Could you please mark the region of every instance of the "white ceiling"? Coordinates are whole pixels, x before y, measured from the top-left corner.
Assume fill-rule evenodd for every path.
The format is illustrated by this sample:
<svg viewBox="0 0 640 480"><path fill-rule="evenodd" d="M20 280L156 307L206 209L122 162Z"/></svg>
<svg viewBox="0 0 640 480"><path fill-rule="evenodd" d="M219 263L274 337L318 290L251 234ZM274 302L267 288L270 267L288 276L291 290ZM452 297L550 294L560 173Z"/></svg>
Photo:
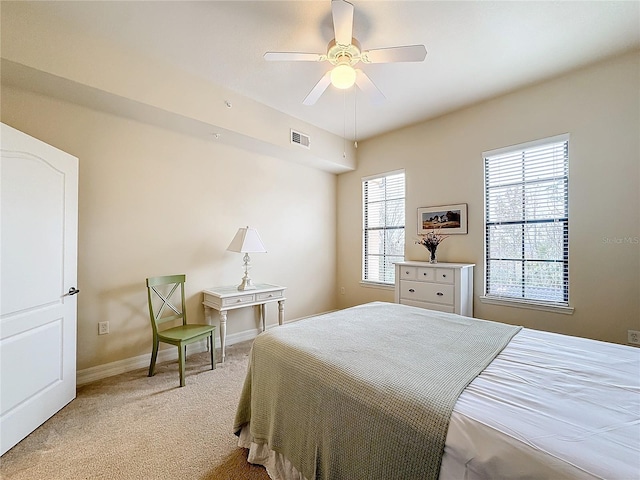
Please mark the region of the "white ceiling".
<svg viewBox="0 0 640 480"><path fill-rule="evenodd" d="M262 57L265 51L291 51L325 53L327 44L333 37L330 1L153 1L119 2L106 1L38 2L34 7L50 19L107 39L131 50L199 76L340 136L362 139L416 122L529 85L619 53L640 47L640 1L470 2L438 1L375 1L355 0L354 35L365 50L410 44L424 44L429 52L423 63L372 64L360 66L388 99L381 105L372 106L362 93L342 92L330 87L314 106L303 106L302 100L329 67L329 63L287 62L266 62Z"/></svg>

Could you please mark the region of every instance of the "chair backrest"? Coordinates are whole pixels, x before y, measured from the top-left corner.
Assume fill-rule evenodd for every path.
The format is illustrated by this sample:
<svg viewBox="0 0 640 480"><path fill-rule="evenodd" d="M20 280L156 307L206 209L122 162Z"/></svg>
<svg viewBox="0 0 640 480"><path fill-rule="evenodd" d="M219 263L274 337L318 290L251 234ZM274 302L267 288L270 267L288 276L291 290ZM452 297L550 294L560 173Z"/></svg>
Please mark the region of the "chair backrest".
<svg viewBox="0 0 640 480"><path fill-rule="evenodd" d="M146 279L146 283L148 291L148 301L150 318L153 330L157 334L159 325L163 323L182 319L183 325L187 323L186 314L186 305L184 289L184 284L186 280L186 275L171 275L167 276L150 277ZM177 298L176 291L178 291L180 298ZM173 304L179 302L179 306Z"/></svg>

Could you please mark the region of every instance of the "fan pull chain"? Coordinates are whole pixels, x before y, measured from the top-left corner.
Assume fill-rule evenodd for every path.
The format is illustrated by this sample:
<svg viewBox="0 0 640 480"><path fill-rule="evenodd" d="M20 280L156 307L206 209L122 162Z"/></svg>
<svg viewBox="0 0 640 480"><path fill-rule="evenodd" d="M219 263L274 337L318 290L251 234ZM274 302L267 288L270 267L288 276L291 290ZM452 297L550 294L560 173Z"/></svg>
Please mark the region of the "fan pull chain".
<svg viewBox="0 0 640 480"><path fill-rule="evenodd" d="M343 90L343 158L346 158L346 108L347 110L346 103L346 90Z"/></svg>
<svg viewBox="0 0 640 480"><path fill-rule="evenodd" d="M357 88L354 87L354 146L357 150L358 147L357 136Z"/></svg>

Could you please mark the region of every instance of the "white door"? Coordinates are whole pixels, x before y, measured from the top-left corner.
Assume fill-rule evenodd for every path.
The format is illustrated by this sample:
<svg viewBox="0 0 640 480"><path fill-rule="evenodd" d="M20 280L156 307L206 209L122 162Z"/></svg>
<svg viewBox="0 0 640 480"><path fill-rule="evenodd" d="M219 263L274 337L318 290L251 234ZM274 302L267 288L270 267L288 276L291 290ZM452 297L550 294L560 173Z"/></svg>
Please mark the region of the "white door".
<svg viewBox="0 0 640 480"><path fill-rule="evenodd" d="M5 453L74 398L76 391L76 337L77 223L78 159L1 123L0 150L0 216L0 455Z"/></svg>

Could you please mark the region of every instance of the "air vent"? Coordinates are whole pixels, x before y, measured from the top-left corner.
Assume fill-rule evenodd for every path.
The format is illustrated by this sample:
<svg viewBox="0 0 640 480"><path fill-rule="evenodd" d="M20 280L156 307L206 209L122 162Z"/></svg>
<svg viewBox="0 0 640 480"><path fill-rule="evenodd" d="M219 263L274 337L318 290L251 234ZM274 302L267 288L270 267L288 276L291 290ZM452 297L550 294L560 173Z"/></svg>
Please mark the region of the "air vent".
<svg viewBox="0 0 640 480"><path fill-rule="evenodd" d="M291 130L291 135L290 139L291 143L296 144L297 144L308 149L310 148L310 137L307 135L297 131Z"/></svg>

